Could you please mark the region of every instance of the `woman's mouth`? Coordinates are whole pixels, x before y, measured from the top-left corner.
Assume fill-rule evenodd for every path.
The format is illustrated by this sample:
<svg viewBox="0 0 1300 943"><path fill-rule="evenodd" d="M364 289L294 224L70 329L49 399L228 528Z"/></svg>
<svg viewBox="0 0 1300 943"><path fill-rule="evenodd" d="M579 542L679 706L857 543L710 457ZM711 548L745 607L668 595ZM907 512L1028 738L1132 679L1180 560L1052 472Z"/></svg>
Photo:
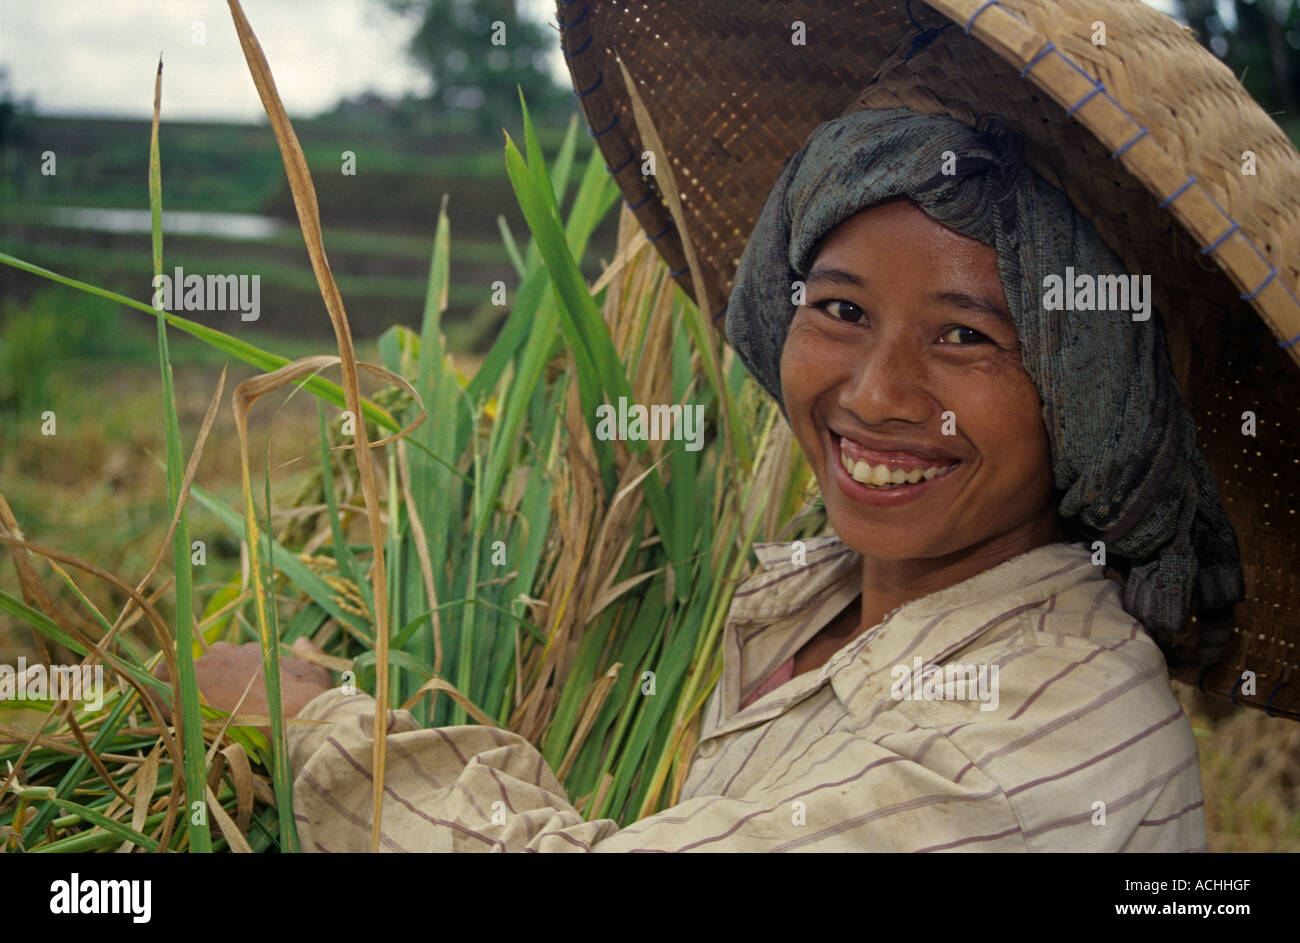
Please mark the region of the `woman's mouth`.
<svg viewBox="0 0 1300 943"><path fill-rule="evenodd" d="M869 487L889 489L918 483L922 480L928 481L949 474L956 466L956 462L943 466L914 466L909 468L906 464L883 463L874 465L862 460L855 460L842 451L841 460L846 470L854 480Z"/></svg>
<svg viewBox="0 0 1300 943"><path fill-rule="evenodd" d="M894 458L880 458L867 454L869 450L830 431L831 443L846 478L845 489L851 496L861 497L893 491L922 493L931 490L934 484L951 474L961 462L957 459Z"/></svg>

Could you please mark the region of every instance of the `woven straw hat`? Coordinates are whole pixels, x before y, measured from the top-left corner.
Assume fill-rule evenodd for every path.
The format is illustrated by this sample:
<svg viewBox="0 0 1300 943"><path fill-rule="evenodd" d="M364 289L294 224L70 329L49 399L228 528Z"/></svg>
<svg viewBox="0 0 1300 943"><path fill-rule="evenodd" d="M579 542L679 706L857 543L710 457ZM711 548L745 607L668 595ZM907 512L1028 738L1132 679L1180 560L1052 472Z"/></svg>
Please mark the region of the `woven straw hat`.
<svg viewBox="0 0 1300 943"><path fill-rule="evenodd" d="M1293 397L1300 364L1300 154L1225 66L1171 19L1138 0L822 0L815 4L726 0L557 0L561 40L580 105L628 205L684 290L720 326L743 248L783 164L821 123L862 108L896 108L950 115L973 126L981 113L997 113L1023 138L1025 159L1045 180L1063 190L1133 274L1152 274L1153 303L1164 319L1171 362L1198 437L1239 537L1247 598L1236 606L1228 653L1211 665L1171 663L1174 676L1232 701L1300 721L1300 433L1300 401ZM645 151L657 151L655 177L641 175ZM1198 627L1192 624L1182 655L1193 653Z"/></svg>

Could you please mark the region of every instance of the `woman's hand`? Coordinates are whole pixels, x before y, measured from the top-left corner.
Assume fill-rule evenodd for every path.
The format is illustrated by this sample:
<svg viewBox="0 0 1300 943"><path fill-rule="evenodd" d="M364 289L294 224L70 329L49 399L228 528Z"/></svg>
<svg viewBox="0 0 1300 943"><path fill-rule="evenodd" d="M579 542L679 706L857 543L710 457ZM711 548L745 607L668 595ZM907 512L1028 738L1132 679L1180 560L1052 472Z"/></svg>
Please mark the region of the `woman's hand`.
<svg viewBox="0 0 1300 943"><path fill-rule="evenodd" d="M228 642L216 642L194 663L199 689L210 706L228 712L243 714L269 714L262 668L262 657L259 643L250 642L238 647ZM312 699L332 687L329 670L296 658L284 658L280 658L281 674L281 701L285 718L295 717ZM321 651L303 637L293 643L295 652ZM164 717L170 722L170 704L159 701L158 705ZM156 673L161 680L170 680L164 661ZM258 726L259 730L269 739L271 735L269 726Z"/></svg>

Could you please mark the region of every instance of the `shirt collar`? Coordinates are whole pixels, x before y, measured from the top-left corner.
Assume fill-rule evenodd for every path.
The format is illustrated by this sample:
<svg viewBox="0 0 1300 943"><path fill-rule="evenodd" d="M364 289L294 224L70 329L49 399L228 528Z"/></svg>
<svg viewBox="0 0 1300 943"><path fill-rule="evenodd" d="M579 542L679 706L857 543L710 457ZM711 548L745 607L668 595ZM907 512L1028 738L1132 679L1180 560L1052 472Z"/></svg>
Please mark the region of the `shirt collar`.
<svg viewBox="0 0 1300 943"><path fill-rule="evenodd" d="M1101 567L1091 565L1090 552L1085 542L1047 544L1005 561L963 581L900 606L871 629L847 643L820 668L795 678L795 698L802 698L829 680L841 702L851 711L864 709L892 684L894 665L941 664L971 645L993 625L1020 610L1032 608L1076 584L1107 579ZM782 701L759 708L765 698L738 714L739 703L861 593L861 555L832 534L800 541L756 544L754 550L762 569L737 589L724 632L724 667L721 683L723 723L730 727L735 719L752 724L785 707Z"/></svg>

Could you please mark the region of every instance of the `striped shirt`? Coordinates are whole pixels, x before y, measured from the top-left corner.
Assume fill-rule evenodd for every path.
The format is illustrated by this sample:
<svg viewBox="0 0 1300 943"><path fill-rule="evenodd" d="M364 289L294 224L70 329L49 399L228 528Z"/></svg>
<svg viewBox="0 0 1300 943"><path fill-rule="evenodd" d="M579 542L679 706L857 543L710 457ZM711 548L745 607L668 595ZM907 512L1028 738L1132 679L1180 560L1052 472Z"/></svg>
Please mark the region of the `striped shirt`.
<svg viewBox="0 0 1300 943"><path fill-rule="evenodd" d="M382 848L391 851L1205 851L1204 816L1197 746L1189 723L1172 694L1163 656L1143 629L1121 606L1119 586L1093 564L1085 543L1047 544L898 608L814 669L782 681L792 656L861 594L862 557L832 535L793 544L757 544L760 570L738 588L724 630L724 672L704 708L699 740L677 805L620 829L613 820L584 821L537 750L516 734L483 726L420 729L406 711L390 711ZM299 716L324 723L290 726L295 812L304 850L369 850L373 699L334 689L315 698Z"/></svg>

